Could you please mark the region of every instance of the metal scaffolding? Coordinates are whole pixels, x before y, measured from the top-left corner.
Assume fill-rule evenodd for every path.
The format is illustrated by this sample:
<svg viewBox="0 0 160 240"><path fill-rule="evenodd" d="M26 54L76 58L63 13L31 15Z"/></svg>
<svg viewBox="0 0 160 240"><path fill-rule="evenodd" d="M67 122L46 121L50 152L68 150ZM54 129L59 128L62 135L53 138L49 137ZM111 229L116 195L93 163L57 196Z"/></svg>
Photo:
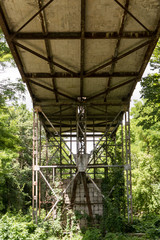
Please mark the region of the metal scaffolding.
<svg viewBox="0 0 160 240"><path fill-rule="evenodd" d="M126 113L125 111L125 146L126 164L125 168L126 172L126 176L127 194L127 208L128 218L128 222L132 222L133 221L133 217L132 200L132 185L131 168L131 157L130 140L130 115L128 110Z"/></svg>
<svg viewBox="0 0 160 240"><path fill-rule="evenodd" d="M123 201L123 206L119 206L120 211L127 214L129 222L132 222L132 192L131 169L130 140L130 122L128 108L132 94L137 83L141 78L158 40L160 35L159 4L153 4L153 8L147 8L142 0L137 1L133 4L131 0L126 0L122 3L117 0L105 2L100 0L95 1L56 1L52 0L44 1L40 0L34 1L28 0L26 5L23 0L15 1L6 1L0 0L0 24L19 70L32 98L34 107L33 128L33 168L32 172L33 178L32 187L33 191L33 217L37 223L38 209L40 215L42 208L46 210L46 219L52 215L56 216L56 206L67 194L70 198L69 205L75 210L77 205L87 205L85 210L93 218L97 210L94 209L94 191L98 192L98 198L105 198L101 188L101 182L105 179L110 179L120 168L120 173L123 178L122 184L126 195ZM115 183L107 189L106 194L111 198L116 188ZM83 189L80 195L85 195L85 202L78 200L78 188L81 184ZM59 193L56 187L59 178ZM102 201L96 204L102 205ZM72 192L70 197L68 191ZM94 190L90 191L93 186Z"/></svg>
<svg viewBox="0 0 160 240"><path fill-rule="evenodd" d="M97 191L104 200L105 198L100 186L97 184L97 180L102 179L109 178L110 174L114 174L115 169L120 169L126 182L125 186L126 198L123 203L121 211L125 216L125 209L127 210L128 222L132 222L132 192L131 169L130 136L130 122L129 111L121 112L117 115L111 123L106 122L106 129L104 133L94 131L96 125L93 118L92 127L92 131L88 132L87 119L87 111L86 107L83 103L75 109L77 117L76 116L77 121L73 123L70 121L70 128L69 132L62 133L57 131L40 107L35 107L34 111L33 124L33 181L32 185L33 195L33 217L37 223L38 210L41 215L41 208L46 209L46 215L45 220L51 216L56 217L56 210L58 202L63 199L69 188L71 188L70 202L69 204L73 211L77 203L81 206L81 202L78 203L75 201L76 197L78 184L82 183L86 200L87 211L92 220L94 217L93 202L90 196L90 186L93 185L94 191ZM48 137L45 130L42 126L41 121L42 117L46 119L53 130L53 133ZM61 185L58 186L59 190L58 194L55 184L56 179L61 180ZM107 195L110 197L116 186L112 186ZM61 187L66 180L68 181L66 187ZM125 126L123 129L123 121Z"/></svg>

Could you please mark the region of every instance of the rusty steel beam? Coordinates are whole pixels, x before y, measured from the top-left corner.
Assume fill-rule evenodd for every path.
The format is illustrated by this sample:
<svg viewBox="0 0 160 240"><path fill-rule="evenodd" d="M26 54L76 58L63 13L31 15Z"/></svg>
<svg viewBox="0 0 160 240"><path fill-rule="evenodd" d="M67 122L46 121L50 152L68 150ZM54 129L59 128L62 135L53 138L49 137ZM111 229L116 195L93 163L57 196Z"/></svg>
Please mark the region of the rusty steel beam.
<svg viewBox="0 0 160 240"><path fill-rule="evenodd" d="M98 120L100 121L98 123L94 123L95 128L96 127L100 126L104 124L106 127L106 124L110 124L110 121L106 120L107 121L102 120ZM66 126L75 127L76 125L76 120L75 123L72 124L63 122L62 124L64 124L64 126L68 127ZM59 125L60 124L58 120L57 122L57 118L55 121L53 118L50 118L52 122L52 124L57 125L55 124ZM89 128L90 127L94 125L92 123L88 123ZM115 120L115 125L117 123ZM47 124L47 122L44 123Z"/></svg>
<svg viewBox="0 0 160 240"><path fill-rule="evenodd" d="M67 73L63 72L54 72L53 74L45 72L38 72L36 73L25 73L25 77L28 78L53 78L51 77L60 78L80 78L80 73L74 74ZM138 76L139 72L111 72L113 73L107 72L103 72L105 73L95 73L91 75L86 77L87 78L99 78L116 77L129 77ZM85 75L85 72L84 73Z"/></svg>
<svg viewBox="0 0 160 240"><path fill-rule="evenodd" d="M73 137L71 138L76 138L76 134L68 134L64 133L63 135L62 133L62 137L66 138ZM94 132L98 134L95 134L95 135L97 138L102 136L102 134L99 134L96 132ZM88 135L87 133L86 137L93 137L93 133L92 135ZM73 140L72 140L73 142L75 141ZM68 141L67 139L66 141ZM73 130L74 130L74 129L73 128ZM67 133L68 133L68 132L67 131Z"/></svg>
<svg viewBox="0 0 160 240"><path fill-rule="evenodd" d="M143 63L140 69L139 73L139 77L135 83L134 84L130 92L130 94L128 94L128 98L127 99L129 102L132 95L137 83L142 77L144 71L152 54L154 49L155 48L157 43L160 36L160 19L157 27L157 28L155 32L156 33L153 39L153 42L150 43L147 50L143 60Z"/></svg>
<svg viewBox="0 0 160 240"><path fill-rule="evenodd" d="M104 114L102 115L98 114L100 115L96 116L92 114L93 115L89 115L87 118L88 121L92 121L94 119L96 121L104 121L106 120L106 116ZM69 120L76 121L76 119L75 115L63 115L62 117L62 121L67 121ZM59 120L60 115L59 117L59 115L55 116L52 116L52 114L47 114L47 115L51 120L52 121ZM111 116L107 118L108 121L112 121L112 117L113 118L116 116L112 114L113 115L109 115Z"/></svg>
<svg viewBox="0 0 160 240"><path fill-rule="evenodd" d="M89 192L88 186L87 183L87 177L85 173L86 172L80 172L81 177L83 182L85 194L87 204L89 213L89 215L92 219L93 218L93 214L92 210L90 197Z"/></svg>
<svg viewBox="0 0 160 240"><path fill-rule="evenodd" d="M129 31L121 33L117 32L113 32L109 31L111 32L84 32L84 39L116 39L120 38L127 39L137 39L150 38L154 36L155 32L153 31L147 32L149 31ZM53 39L51 40L58 39L64 39L72 40L81 39L81 32L48 32L45 36L40 32L22 32L16 34L16 38L14 39L21 40L25 39L32 40L36 40ZM10 35L11 39L15 33L11 31Z"/></svg>
<svg viewBox="0 0 160 240"><path fill-rule="evenodd" d="M137 80L137 78L133 78L129 80L117 85L111 87L102 92L92 96L86 99L88 100L85 101L89 101L104 94L107 94L112 91L116 89L126 85Z"/></svg>
<svg viewBox="0 0 160 240"><path fill-rule="evenodd" d="M90 108L91 108L104 113L106 116L108 112L105 110L100 108L93 105L91 105Z"/></svg>
<svg viewBox="0 0 160 240"><path fill-rule="evenodd" d="M48 6L51 4L49 3L51 3L55 0L51 0L47 3L40 9L39 10L39 11L35 13L37 14L35 14L25 23L12 35L12 39L27 25L38 15Z"/></svg>
<svg viewBox="0 0 160 240"><path fill-rule="evenodd" d="M33 84L45 89L52 92L55 92L55 90L50 87L48 87L40 83L34 81L30 79L27 79L27 81ZM77 102L77 99L67 95L59 91L57 91L58 94L64 97Z"/></svg>
<svg viewBox="0 0 160 240"><path fill-rule="evenodd" d="M98 114L98 116L97 116L92 113L93 114L91 114L87 117L87 121L93 120L94 119L98 121L100 120L100 122L103 118L103 120L105 119L106 121L106 117L103 113L103 116L102 114ZM62 120L69 120L67 119L71 118L71 120L76 121L76 117L74 113L72 114L74 115L69 114L71 115L68 114L67 116L67 114L62 116ZM47 116L52 120L52 119L55 120L59 119L60 116L59 115L53 116L51 112L48 112ZM111 118L115 116L114 114L111 114L109 115ZM108 116L107 119L108 121L111 120Z"/></svg>
<svg viewBox="0 0 160 240"><path fill-rule="evenodd" d="M127 14L126 10L125 10L124 11L124 12L122 16L121 25L120 24L119 34L122 35L124 28L125 21L126 15ZM118 41L117 41L114 53L113 58L117 58L119 53L119 49L121 40L121 38L118 38ZM111 66L110 73L113 74L115 68L116 62L113 62ZM111 84L112 76L110 76L108 81L107 88L109 88ZM126 0L125 7L126 8L124 9L128 9L129 4L129 0ZM105 102L106 100L107 92L105 96Z"/></svg>
<svg viewBox="0 0 160 240"><path fill-rule="evenodd" d="M105 196L102 194L101 190L93 180L90 176L89 173L86 173L86 175L93 184L93 185L100 194L104 199L105 200L106 200ZM98 174L97 172L96 174Z"/></svg>
<svg viewBox="0 0 160 240"><path fill-rule="evenodd" d="M67 107L58 111L54 112L53 111L53 116L54 116L67 110L71 109L70 105L69 107ZM61 105L60 106L61 108Z"/></svg>
<svg viewBox="0 0 160 240"><path fill-rule="evenodd" d="M61 127L65 128L69 129L68 128L72 126L73 127L77 127L75 125L71 125L71 126L64 123L61 125ZM103 124L98 124L100 125L96 125L95 127L102 128L106 127L106 124L101 125ZM57 124L54 124L55 128L60 128L60 126L59 124L55 125ZM92 124L88 124L87 127L90 128L88 127L93 127L93 125ZM44 124L48 127L50 125L48 124ZM108 123L107 125L109 125ZM114 126L114 125L113 124L113 126ZM89 135L88 134L88 136L89 136Z"/></svg>
<svg viewBox="0 0 160 240"><path fill-rule="evenodd" d="M52 62L53 58L52 52L50 44L50 41L49 40L45 38L44 41L45 41L45 45L47 56L47 58L51 60L50 62L49 60L49 66L51 74L53 75L54 71L54 66ZM42 31L44 36L48 33L48 30L46 18L44 10L39 13L41 22ZM54 93L55 94L56 102L58 102L58 96L56 84L56 81L54 77L52 77L52 81ZM42 7L42 2L39 0L38 1L39 9L42 9L43 5Z"/></svg>
<svg viewBox="0 0 160 240"><path fill-rule="evenodd" d="M151 31L140 21L138 19L125 7L117 0L114 0L117 4L127 12L134 20L140 24L143 28L149 32Z"/></svg>
<svg viewBox="0 0 160 240"><path fill-rule="evenodd" d="M112 132L114 131L115 127L114 127L113 131L112 130L110 134L110 129L111 129L115 121L116 121L116 122L120 120L118 119L122 119L123 113L121 110L114 118L113 120L107 128L106 126L106 130L102 136L98 141L96 144L94 149L92 150L90 159L88 164L90 164L93 158L95 150L96 152L99 151L102 147L102 145L99 146L100 142L102 141L103 137L107 136L109 132L110 136L111 136ZM115 124L118 125L118 124L119 123Z"/></svg>
<svg viewBox="0 0 160 240"><path fill-rule="evenodd" d="M40 54L33 50L15 41L12 41L14 44L15 45L25 50L38 57L48 62L50 62L56 66L72 74L75 74L75 72L69 69L53 60L49 59L41 54Z"/></svg>
<svg viewBox="0 0 160 240"><path fill-rule="evenodd" d="M21 75L23 79L24 82L25 80L25 78L24 67L21 60L17 50L13 43L11 42L10 35L10 30L6 21L1 4L0 5L0 25L7 41L10 49L14 58L16 64ZM39 100L37 99L36 99L29 84L29 83L26 82L26 84L28 88L30 94L32 98L32 99Z"/></svg>
<svg viewBox="0 0 160 240"><path fill-rule="evenodd" d="M148 45L152 42L153 42L153 39L152 39L150 40L149 40L137 46L123 54L121 54L117 57L112 59L106 63L101 65L102 66L96 67L96 68L92 70L87 72L84 77L85 77L89 76L98 71L105 68L106 67L110 65L114 62L116 62L121 59L122 59L127 56L140 49Z"/></svg>
<svg viewBox="0 0 160 240"><path fill-rule="evenodd" d="M80 96L82 101L83 93L83 86L84 70L84 54L85 42L84 38L85 26L85 0L81 0L81 52L80 67Z"/></svg>
<svg viewBox="0 0 160 240"><path fill-rule="evenodd" d="M43 165L39 166L40 170L42 167L43 169L46 168L57 168L72 169L76 169L77 167L76 165L72 164L56 164L52 165L48 165L42 166ZM123 165L115 164L110 165L106 164L90 164L86 167L89 168L116 168L118 167L123 168L125 167L124 163ZM78 177L78 173L77 176ZM76 179L78 180L78 178Z"/></svg>
<svg viewBox="0 0 160 240"><path fill-rule="evenodd" d="M106 123L108 125L110 124L105 122L104 123L96 124L94 126L99 128L103 128L106 127ZM63 123L61 126L64 128L75 127L77 126L74 124L72 125ZM54 123L55 128L59 128L60 126L60 124L59 124L54 121L51 122ZM93 127L93 124L87 124L87 127ZM49 124L48 123L45 124L48 128Z"/></svg>
<svg viewBox="0 0 160 240"><path fill-rule="evenodd" d="M110 122L106 120L105 122L104 120L97 123L94 123L95 128L96 127L103 125L106 126L106 124L110 124ZM75 123L72 124L68 123L63 123L65 122L61 123L65 125L63 126L70 127L68 126L72 127L75 127L76 125L76 120ZM55 124L59 125L60 124L59 121L54 120L53 121L51 117L52 123L52 124L57 125ZM91 123L88 124L89 127L93 126L93 124ZM117 124L116 120L115 123L116 124ZM47 122L44 123L47 124Z"/></svg>
<svg viewBox="0 0 160 240"><path fill-rule="evenodd" d="M53 106L57 107L60 106L70 106L72 109L72 107L76 107L78 104L79 106L79 102L71 103L65 102L67 103L63 102L59 103L54 102L53 98L49 99L46 99L48 100L42 99L38 101L40 102L35 102L36 105L39 105L43 107L47 107L48 105L48 107ZM123 106L129 104L127 103L129 102L125 101L119 99L115 99L117 100L108 100L107 102L97 103L91 102L93 103L85 103L85 106L89 107L92 106Z"/></svg>
<svg viewBox="0 0 160 240"><path fill-rule="evenodd" d="M71 207L73 208L74 203L75 201L76 195L76 191L79 177L80 176L79 173L78 173L75 179L74 179L72 191L71 202ZM62 165L61 164L61 166L62 166Z"/></svg>

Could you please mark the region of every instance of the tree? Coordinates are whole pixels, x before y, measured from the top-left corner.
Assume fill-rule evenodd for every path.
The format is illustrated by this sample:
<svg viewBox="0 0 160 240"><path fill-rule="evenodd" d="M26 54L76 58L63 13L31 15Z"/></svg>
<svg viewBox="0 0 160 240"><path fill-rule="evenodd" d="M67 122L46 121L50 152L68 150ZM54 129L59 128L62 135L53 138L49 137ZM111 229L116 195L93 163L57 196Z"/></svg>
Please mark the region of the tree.
<svg viewBox="0 0 160 240"><path fill-rule="evenodd" d="M17 79L15 82L11 82L11 80L9 79L5 79L1 81L0 86L0 108L5 107L7 103L8 104L17 104L17 102L20 98L24 98L25 89L25 85L23 83L21 79Z"/></svg>
<svg viewBox="0 0 160 240"><path fill-rule="evenodd" d="M138 116L142 116L145 117L145 120L141 122L140 120L138 124L140 125L144 128L142 129L147 129L149 128L151 124L155 124L159 121L160 121L160 79L160 73L154 73L150 74L146 77L142 79L141 84L142 88L141 92L141 96L144 100L143 104L139 112L140 115ZM155 49L151 59L150 64L153 69L153 70L158 69L160 69L160 41L159 41ZM150 108L148 113L147 111L148 107Z"/></svg>
<svg viewBox="0 0 160 240"><path fill-rule="evenodd" d="M5 67L10 63L11 65L15 65L12 55L7 43L0 27L0 70L1 70Z"/></svg>
<svg viewBox="0 0 160 240"><path fill-rule="evenodd" d="M0 83L0 107L4 107L7 102L8 104L8 101L17 101L20 95L24 94L25 90L25 86L20 78L14 81L9 79L2 79ZM15 66L15 64L11 53L7 43L1 29L0 30L0 71L3 71L6 67Z"/></svg>
<svg viewBox="0 0 160 240"><path fill-rule="evenodd" d="M6 212L7 209L26 209L28 203L30 206L31 200L31 176L32 154L32 114L27 110L25 104L20 106L9 107L6 109L1 109L0 114L0 151L0 179L1 183L0 188L0 211Z"/></svg>
<svg viewBox="0 0 160 240"><path fill-rule="evenodd" d="M136 102L134 106L131 111L132 117L131 123L132 141L132 154L133 194L135 210L137 212L149 213L150 212L160 213L160 197L159 190L160 168L159 164L160 158L159 141L160 143L160 77L160 73L154 73L148 74L148 76L142 79L141 84L142 87L141 94L142 101ZM150 60L150 64L153 70L159 69L160 65L160 41L159 41Z"/></svg>
<svg viewBox="0 0 160 240"><path fill-rule="evenodd" d="M22 104L18 107L18 99L23 96L25 91L25 87L20 78L15 81L8 79L3 79L0 84L0 183L0 211L6 212L8 208L13 210L14 209L26 209L26 201L30 203L31 189L31 180L32 138L32 114L27 110L25 105ZM3 70L11 65L14 65L14 61L3 34L0 29L0 66L1 70Z"/></svg>
<svg viewBox="0 0 160 240"><path fill-rule="evenodd" d="M152 57L150 61L150 64L152 68L152 70L159 69L160 72L160 39L159 42L158 42L156 47L153 53Z"/></svg>
<svg viewBox="0 0 160 240"><path fill-rule="evenodd" d="M131 123L131 138L132 146L131 144L132 152L132 160L133 192L133 200L134 204L135 212L142 213L140 212L147 213L160 213L160 195L159 190L160 168L159 164L160 158L160 149L159 151L160 133L159 129L160 127L160 123L158 120L156 123L152 124L148 118L148 116L152 109L150 106L146 106L143 108L143 112L147 113L140 115L143 104L143 102L135 102L135 106L133 107L131 112L132 116ZM146 121L150 122L150 127L147 128ZM145 125L145 130L143 129Z"/></svg>

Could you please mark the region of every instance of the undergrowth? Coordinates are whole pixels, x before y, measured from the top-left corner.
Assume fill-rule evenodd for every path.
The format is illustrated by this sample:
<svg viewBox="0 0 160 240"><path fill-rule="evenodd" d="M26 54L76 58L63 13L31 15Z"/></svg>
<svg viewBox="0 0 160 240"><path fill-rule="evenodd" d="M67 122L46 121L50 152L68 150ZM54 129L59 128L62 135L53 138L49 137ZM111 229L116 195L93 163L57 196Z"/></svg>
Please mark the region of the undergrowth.
<svg viewBox="0 0 160 240"><path fill-rule="evenodd" d="M105 235L100 226L98 227L92 226L87 228L82 231L78 228L78 220L68 212L68 216L71 218L66 218L66 222L62 224L61 214L58 215L56 220L49 220L44 222L42 219L38 218L38 226L32 220L31 214L23 215L21 212L17 214L8 213L0 217L0 240L38 240L36 239L45 240L70 240L68 239L77 240L145 240L149 239L152 240L156 240L160 239L160 216L153 215L149 215L139 218L135 218L132 225L125 224L125 232L107 232L107 228L105 233ZM144 236L131 236L132 233L136 234L140 233L144 233Z"/></svg>

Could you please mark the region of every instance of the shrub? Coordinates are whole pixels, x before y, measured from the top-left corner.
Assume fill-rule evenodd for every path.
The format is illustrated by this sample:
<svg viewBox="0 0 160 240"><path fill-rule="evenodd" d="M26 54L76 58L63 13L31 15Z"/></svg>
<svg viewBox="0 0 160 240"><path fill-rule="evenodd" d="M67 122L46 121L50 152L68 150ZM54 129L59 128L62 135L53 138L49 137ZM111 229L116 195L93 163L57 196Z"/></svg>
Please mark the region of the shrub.
<svg viewBox="0 0 160 240"><path fill-rule="evenodd" d="M99 229L88 229L85 233L82 239L85 240L94 240L92 239L97 240L98 240L102 239L102 235Z"/></svg>
<svg viewBox="0 0 160 240"><path fill-rule="evenodd" d="M17 240L21 239L22 240L26 240L29 234L27 229L26 228L26 224L22 222L17 222L15 218L16 217L9 217L6 213L0 220L0 240L8 240L12 239L13 240Z"/></svg>
<svg viewBox="0 0 160 240"><path fill-rule="evenodd" d="M20 214L18 214L14 216L10 213L6 213L0 220L0 240L38 240L36 239L46 240L48 236L48 233L45 228L45 223L44 226L39 227L35 224L33 222L30 217L29 219L27 214L26 218L26 222L25 220L25 216L23 216Z"/></svg>

